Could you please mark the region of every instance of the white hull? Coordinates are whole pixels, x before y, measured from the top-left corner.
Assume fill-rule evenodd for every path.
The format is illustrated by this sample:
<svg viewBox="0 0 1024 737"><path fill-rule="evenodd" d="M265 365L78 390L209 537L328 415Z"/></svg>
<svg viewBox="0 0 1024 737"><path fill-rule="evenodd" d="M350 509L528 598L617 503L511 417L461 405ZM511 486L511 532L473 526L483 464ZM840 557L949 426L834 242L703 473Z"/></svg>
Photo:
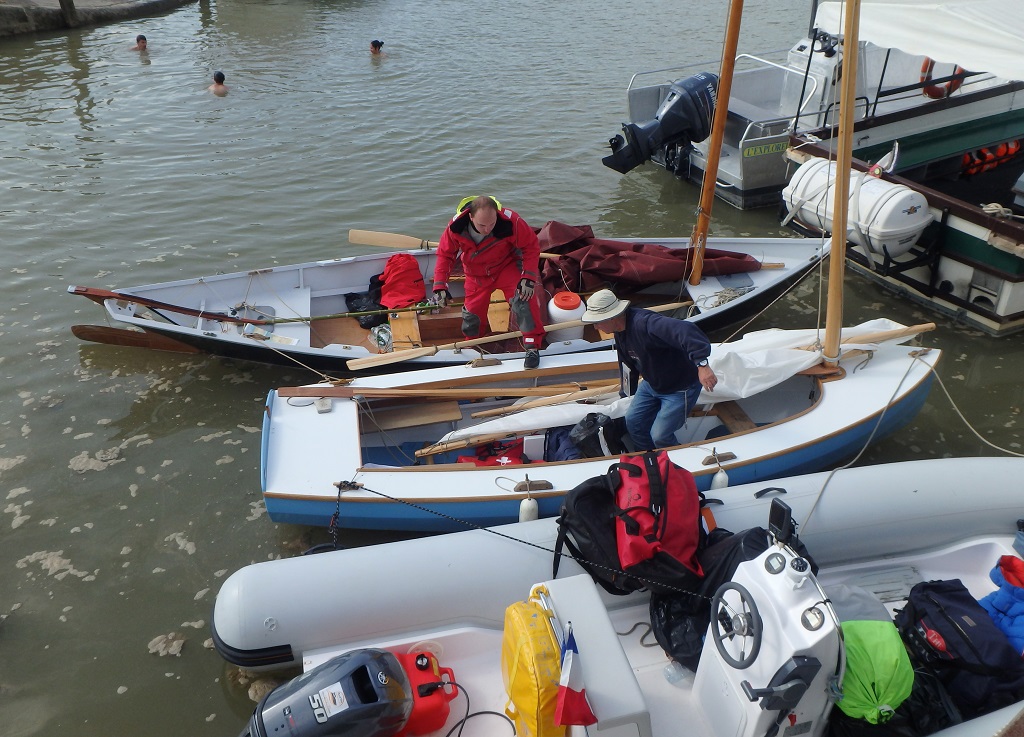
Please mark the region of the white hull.
<svg viewBox="0 0 1024 737"><path fill-rule="evenodd" d="M555 525L550 519L533 522L250 565L227 578L218 596L213 621L216 647L227 660L249 667L302 663L307 671L340 652L370 646L402 651L432 649L472 695L474 708L502 710L506 698L497 664L505 607L526 597L532 585L550 579ZM915 581L959 578L978 599L994 589L987 575L1001 554L1013 554L1011 543L1020 508L1019 495L1010 480L1024 474L1024 460L979 458L908 462L783 479L776 484L800 525L800 537L821 568L817 579L825 587L842 582L879 591L891 612ZM715 704L755 721L760 716L738 702L707 701L706 680L712 676L737 686L740 675L761 687L760 664L738 674L724 667L709 639L693 684L669 685L662 674L668 661L660 649L641 647L639 633L620 634L649 618L645 594L613 597L600 593L572 560L562 560L558 580L549 586L558 620L572 619L583 657L584 677L601 733L619 723L633 726L621 734L673 735L684 721L691 735L723 735ZM736 574L755 595L767 628L776 621L790 639L806 599L821 602L814 589L784 587L772 594L773 581L759 581L759 564L746 564ZM719 526L736 531L766 524L770 497L756 498L764 483L728 489L715 513ZM768 668L782 645L770 631L758 657ZM465 734L494 734L494 724L469 721ZM993 723L1004 724L1019 708L991 717ZM819 657L829 648L816 645Z"/></svg>
<svg viewBox="0 0 1024 737"><path fill-rule="evenodd" d="M271 391L264 417L262 484L267 511L274 521L323 526L340 510L336 523L341 527L438 531L462 530L465 524L491 525L517 521L521 501L530 496L537 500L541 516L556 516L565 493L587 478L603 473L611 461L609 457L543 462L545 428L572 425L589 412L614 412L609 406L567 403L556 409L530 410L539 420L516 418L533 430L498 429L497 437L525 436L524 447L532 463L488 466L454 462L457 455L474 453L472 448L447 452L424 460L436 462L411 465L413 452L455 428L474 427L472 434L494 432L468 414L508 403L496 401L457 405L454 400L443 403L407 408L415 424L374 432L374 404L334 395L329 413L317 412L311 396L332 394L330 389L310 387L305 400ZM845 378L827 383L812 375L796 375L751 397L728 403L734 412L711 408L705 417L698 410L677 434L680 446L668 449L673 461L695 474L699 488L706 491L719 467L712 455L715 450L733 485L820 470L854 455L870 440L876 440L909 422L926 398L939 351L919 351L905 345L882 343L863 366L864 354L841 360ZM349 393L387 385L427 388L494 386L493 395L501 396L501 388L538 380L536 374L521 371L521 362L508 361L499 366L435 369L411 374L358 379L344 389ZM615 358L612 352L545 358L541 370L555 372L539 383L616 379ZM719 363L717 348L712 351L712 365L723 382L709 401L721 400L731 373ZM771 354L764 365L768 376L776 374L781 354ZM731 369L732 380L749 379L752 368ZM814 331L779 331L781 335L797 334L813 344ZM334 483L341 481L362 485L340 493Z"/></svg>
<svg viewBox="0 0 1024 737"><path fill-rule="evenodd" d="M70 287L68 291L101 302L109 319L127 328L140 330L179 342L181 346L228 357L292 365L298 363L320 370L345 372L349 360L376 355L378 350L369 333L350 317L331 317L351 311L344 295L366 292L372 276L382 273L386 260L396 252L389 250L381 253L334 259L125 288L121 292L140 298L141 302L90 295L87 287ZM764 307L807 272L820 259L824 251L820 241L794 238L709 238L708 247L732 251L783 266L728 276L704 276L696 287L668 281L642 290L652 303L677 302L687 293L696 307L687 318L710 330L743 320ZM498 347L485 345L483 349L469 348L382 367L385 372L462 363ZM606 347L610 344L592 331L577 341L550 341L544 352L555 355ZM448 323L435 323L449 332L430 336L422 326L421 345L444 344L461 340L458 308L451 307ZM290 320L260 329L271 330L270 337L246 335L243 324L218 318L218 314ZM427 291L432 281L436 255L430 251L411 251L420 264ZM689 238L645 239L622 239L624 243L658 244L675 249L689 246ZM201 314L182 314L166 309L147 310L145 299L182 307ZM410 347L396 327L394 348ZM461 283L453 281L451 290L456 299L462 299ZM506 354L522 358L522 352Z"/></svg>

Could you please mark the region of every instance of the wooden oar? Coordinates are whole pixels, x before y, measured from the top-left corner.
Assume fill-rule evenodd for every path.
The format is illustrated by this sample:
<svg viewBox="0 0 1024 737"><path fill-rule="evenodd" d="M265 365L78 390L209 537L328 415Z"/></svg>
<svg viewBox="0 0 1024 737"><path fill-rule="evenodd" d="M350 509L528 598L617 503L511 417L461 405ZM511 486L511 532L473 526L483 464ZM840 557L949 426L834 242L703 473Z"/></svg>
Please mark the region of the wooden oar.
<svg viewBox="0 0 1024 737"><path fill-rule="evenodd" d="M199 349L187 344L159 334L135 330L91 325L73 325L71 329L73 334L80 339L93 342L111 345L131 347L139 347L165 351L191 354L200 353Z"/></svg>
<svg viewBox="0 0 1024 737"><path fill-rule="evenodd" d="M441 351L471 347L520 337L524 334L520 330L495 335L459 341L452 343L380 354L358 359L352 359L347 362L347 368L354 371L402 362L418 358L432 356ZM543 326L544 332L551 332L585 325L580 319ZM692 305L692 301L684 301L669 304L652 306L645 308L658 313Z"/></svg>
<svg viewBox="0 0 1024 737"><path fill-rule="evenodd" d="M438 242L425 240L406 235L385 232L350 229L349 234L349 241L354 244L393 248L405 250L430 250L438 247ZM559 254L542 252L538 255L543 259L559 259Z"/></svg>
<svg viewBox="0 0 1024 737"><path fill-rule="evenodd" d="M574 391L503 407L471 413L472 418L481 418L508 415L532 408L567 403L615 392L619 383L616 379L601 385L584 388Z"/></svg>
<svg viewBox="0 0 1024 737"><path fill-rule="evenodd" d="M511 331L490 336L459 341L441 345L410 349L374 355L363 358L352 359L347 362L347 369L352 370L357 370L396 363L422 357L432 356L443 350L452 350L486 344L520 337L524 334L520 331ZM582 326L583 324L579 319L553 324L544 328L546 332L550 331Z"/></svg>
<svg viewBox="0 0 1024 737"><path fill-rule="evenodd" d="M356 244L412 250L416 249L429 250L437 247L438 243L416 238L412 236L384 232L350 229L348 237L350 242Z"/></svg>
<svg viewBox="0 0 1024 737"><path fill-rule="evenodd" d="M321 386L283 387L276 390L279 397L324 397L351 398L357 396L367 398L404 398L408 399L429 398L468 400L485 399L491 397L520 397L535 396L548 397L564 393L564 387L507 387L485 388L389 388L355 387L345 386Z"/></svg>

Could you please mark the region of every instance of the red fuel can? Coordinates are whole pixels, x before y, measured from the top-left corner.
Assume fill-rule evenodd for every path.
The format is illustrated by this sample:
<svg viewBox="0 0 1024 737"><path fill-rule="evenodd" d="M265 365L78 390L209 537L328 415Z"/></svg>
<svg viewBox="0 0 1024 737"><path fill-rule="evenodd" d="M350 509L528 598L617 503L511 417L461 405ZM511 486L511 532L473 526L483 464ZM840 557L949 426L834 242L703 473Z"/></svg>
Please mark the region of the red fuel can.
<svg viewBox="0 0 1024 737"><path fill-rule="evenodd" d="M417 653L394 653L401 664L409 680L413 694L413 708L409 718L402 730L397 733L396 737L417 737L437 731L443 727L450 714L449 702L454 699L458 691L455 685L434 688L426 684L435 684L441 681L455 682L453 671L449 668L441 668L435 655L425 652Z"/></svg>

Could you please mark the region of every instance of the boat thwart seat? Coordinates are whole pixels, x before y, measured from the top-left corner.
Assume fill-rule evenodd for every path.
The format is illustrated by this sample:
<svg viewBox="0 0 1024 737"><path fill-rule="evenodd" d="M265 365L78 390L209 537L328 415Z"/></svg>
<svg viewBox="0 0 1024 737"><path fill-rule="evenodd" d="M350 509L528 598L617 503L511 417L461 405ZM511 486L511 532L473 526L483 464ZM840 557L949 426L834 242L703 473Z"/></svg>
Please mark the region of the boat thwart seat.
<svg viewBox="0 0 1024 737"><path fill-rule="evenodd" d="M716 416L727 429L729 433L737 433L749 430L753 430L758 427L736 401L731 400L718 402L711 406L707 413Z"/></svg>

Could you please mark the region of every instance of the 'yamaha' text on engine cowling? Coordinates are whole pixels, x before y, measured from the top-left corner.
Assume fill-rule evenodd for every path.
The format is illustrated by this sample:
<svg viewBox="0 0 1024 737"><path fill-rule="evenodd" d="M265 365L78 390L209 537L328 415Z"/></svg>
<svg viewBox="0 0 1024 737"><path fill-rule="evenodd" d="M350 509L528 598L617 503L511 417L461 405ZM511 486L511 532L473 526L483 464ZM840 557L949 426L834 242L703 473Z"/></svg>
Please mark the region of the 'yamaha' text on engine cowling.
<svg viewBox="0 0 1024 737"><path fill-rule="evenodd" d="M691 143L703 141L709 136L714 112L717 102L718 76L708 72L702 72L690 77L678 80L670 85L668 93L653 119L640 123L623 123L623 133L609 140L612 154L601 159L604 165L624 174L647 161L664 146L679 145L688 149Z"/></svg>

